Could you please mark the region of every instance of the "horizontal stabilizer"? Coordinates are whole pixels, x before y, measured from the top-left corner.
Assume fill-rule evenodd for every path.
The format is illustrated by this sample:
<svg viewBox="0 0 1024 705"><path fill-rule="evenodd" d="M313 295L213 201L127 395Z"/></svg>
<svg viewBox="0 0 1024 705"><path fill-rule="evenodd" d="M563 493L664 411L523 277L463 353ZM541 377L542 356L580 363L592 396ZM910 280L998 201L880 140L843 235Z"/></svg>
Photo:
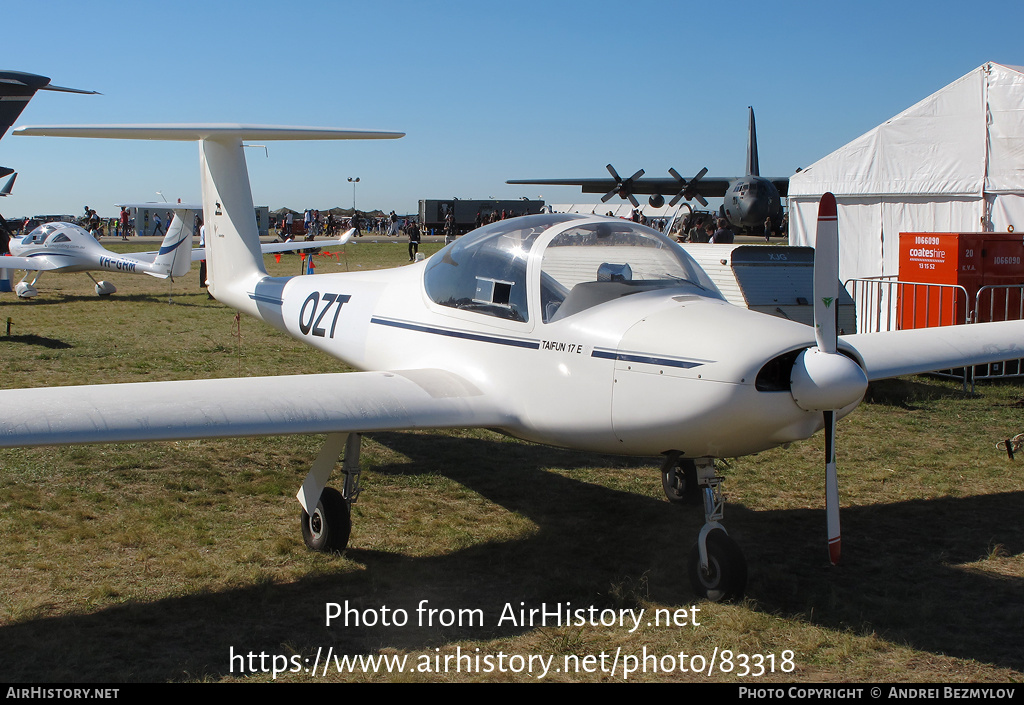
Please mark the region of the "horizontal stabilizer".
<svg viewBox="0 0 1024 705"><path fill-rule="evenodd" d="M124 139L142 139L176 141L195 141L208 139L275 140L383 139L395 139L405 135L401 132L332 128L229 124L159 124L155 125L124 124L114 125L21 126L15 129L12 134L26 136L43 136Z"/></svg>

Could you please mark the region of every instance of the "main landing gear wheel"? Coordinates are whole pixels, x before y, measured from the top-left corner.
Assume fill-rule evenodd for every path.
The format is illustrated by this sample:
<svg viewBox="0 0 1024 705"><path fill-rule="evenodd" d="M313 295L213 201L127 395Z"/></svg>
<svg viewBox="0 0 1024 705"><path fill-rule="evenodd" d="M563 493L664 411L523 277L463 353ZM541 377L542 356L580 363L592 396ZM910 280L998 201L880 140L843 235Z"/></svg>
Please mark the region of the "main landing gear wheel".
<svg viewBox="0 0 1024 705"><path fill-rule="evenodd" d="M708 559L708 571L701 569L698 545L694 546L689 556L688 569L692 587L697 594L713 602L730 602L742 599L747 580L747 568L745 560L737 544L722 529L714 529L707 533L706 544Z"/></svg>
<svg viewBox="0 0 1024 705"><path fill-rule="evenodd" d="M313 550L323 552L341 552L346 548L351 529L351 522L349 506L341 493L334 489L327 487L322 491L320 499L312 515L303 510L301 514L301 529L305 545Z"/></svg>
<svg viewBox="0 0 1024 705"><path fill-rule="evenodd" d="M698 483L698 478L694 460L669 457L665 462L662 469L663 490L669 502L693 506L702 504L702 491Z"/></svg>

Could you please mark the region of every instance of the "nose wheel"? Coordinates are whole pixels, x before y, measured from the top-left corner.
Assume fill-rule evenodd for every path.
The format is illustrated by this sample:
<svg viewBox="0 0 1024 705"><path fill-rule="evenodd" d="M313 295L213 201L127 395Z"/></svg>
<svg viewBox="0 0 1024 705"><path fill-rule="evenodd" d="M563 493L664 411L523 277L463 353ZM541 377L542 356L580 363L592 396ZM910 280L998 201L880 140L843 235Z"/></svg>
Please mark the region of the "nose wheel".
<svg viewBox="0 0 1024 705"><path fill-rule="evenodd" d="M699 534L697 542L689 554L688 571L692 588L697 595L712 602L736 601L742 599L747 580L747 566L744 556L735 541L729 537L721 521L724 515L724 497L720 488L723 478L716 475L713 458L701 458L692 461L698 489L703 499L705 514L705 523Z"/></svg>
<svg viewBox="0 0 1024 705"><path fill-rule="evenodd" d="M696 544L689 554L688 569L691 585L698 595L712 602L728 602L742 599L747 579L747 568L745 560L737 544L722 529L714 529L708 533L705 539L705 545L707 557L707 567L702 567L699 548Z"/></svg>

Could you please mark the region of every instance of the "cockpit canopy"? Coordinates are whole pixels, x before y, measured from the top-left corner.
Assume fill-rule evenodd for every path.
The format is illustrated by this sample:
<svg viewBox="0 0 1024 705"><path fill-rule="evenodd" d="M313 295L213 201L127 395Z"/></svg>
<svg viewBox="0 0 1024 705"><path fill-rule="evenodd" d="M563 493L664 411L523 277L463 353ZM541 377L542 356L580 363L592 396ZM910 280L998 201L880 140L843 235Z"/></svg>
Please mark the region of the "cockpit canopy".
<svg viewBox="0 0 1024 705"><path fill-rule="evenodd" d="M58 243L71 241L68 232L77 232L90 239L89 233L75 224L64 222L49 222L37 227L29 233L20 238L20 245L40 245L44 243Z"/></svg>
<svg viewBox="0 0 1024 705"><path fill-rule="evenodd" d="M425 271L425 289L431 300L440 305L520 322L530 321L530 298L536 301L532 311L546 323L557 321L609 300L637 292L676 287L696 287L709 296L721 298L721 294L700 267L679 246L659 232L630 221L571 214L542 214L499 221L468 234L431 257ZM531 294L531 275L537 289ZM539 270L539 276L530 273Z"/></svg>

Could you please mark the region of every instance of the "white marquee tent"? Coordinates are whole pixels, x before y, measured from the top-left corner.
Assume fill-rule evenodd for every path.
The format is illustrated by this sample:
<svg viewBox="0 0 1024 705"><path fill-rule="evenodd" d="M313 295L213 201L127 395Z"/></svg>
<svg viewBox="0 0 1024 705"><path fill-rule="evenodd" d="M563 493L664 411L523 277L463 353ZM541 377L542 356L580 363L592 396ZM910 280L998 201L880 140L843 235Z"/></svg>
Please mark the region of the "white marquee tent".
<svg viewBox="0 0 1024 705"><path fill-rule="evenodd" d="M899 232L966 232L1024 230L1024 68L987 63L791 177L789 187L790 239L793 245L813 245L818 197L830 190L837 198L841 246L841 279L898 274Z"/></svg>

